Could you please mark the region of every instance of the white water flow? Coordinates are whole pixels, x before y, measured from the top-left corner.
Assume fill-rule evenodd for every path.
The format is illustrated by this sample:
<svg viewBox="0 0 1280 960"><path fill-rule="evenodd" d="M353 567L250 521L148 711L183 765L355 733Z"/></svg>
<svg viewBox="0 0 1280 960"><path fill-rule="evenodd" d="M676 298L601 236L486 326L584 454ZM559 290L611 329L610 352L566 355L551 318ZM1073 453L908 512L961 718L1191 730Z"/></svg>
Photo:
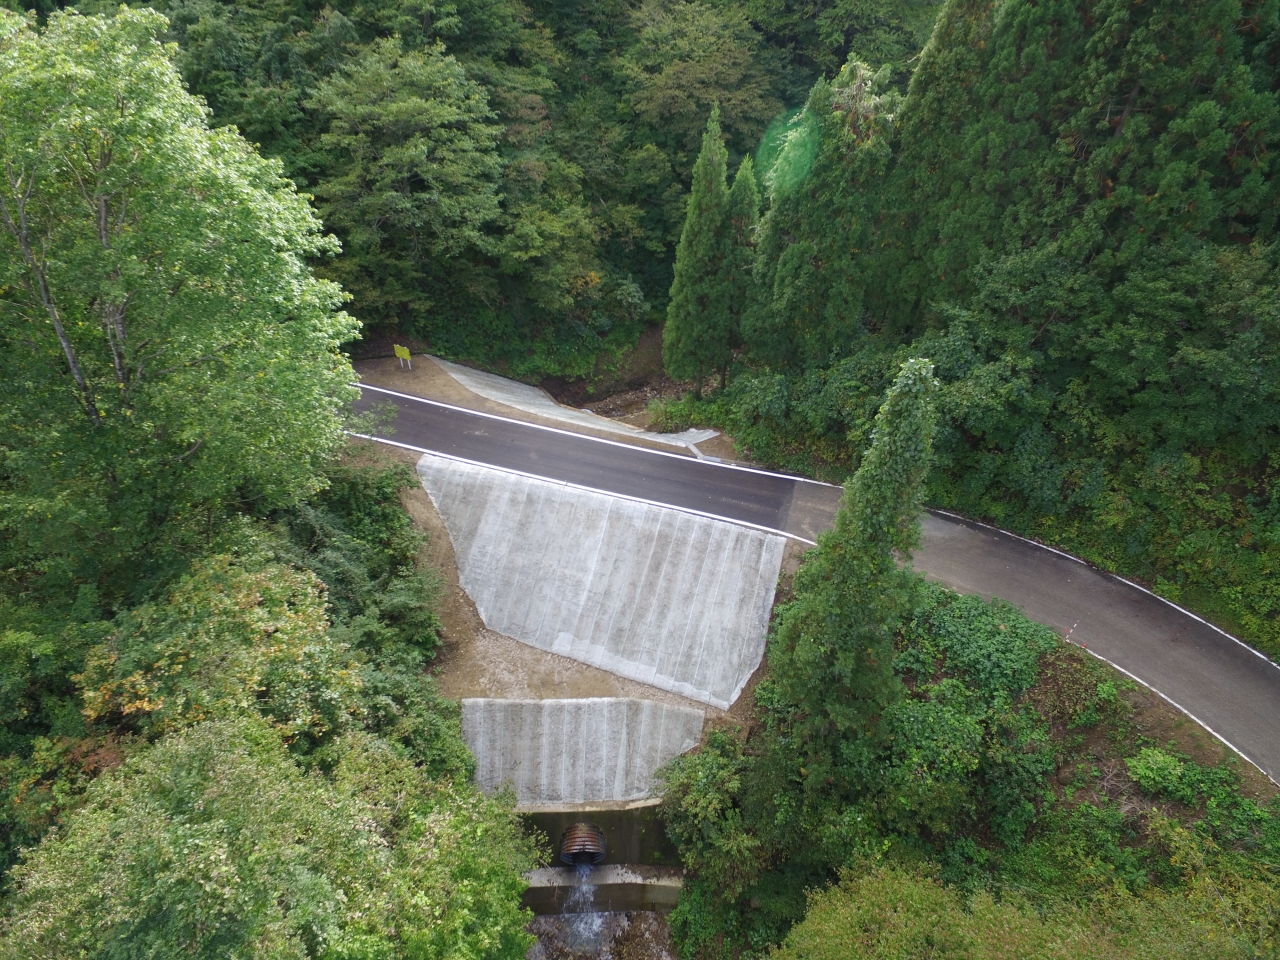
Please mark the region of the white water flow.
<svg viewBox="0 0 1280 960"><path fill-rule="evenodd" d="M591 876L594 866L589 863L580 863L575 866L575 885L565 904L564 913L566 921L568 947L574 954L593 954L599 951L605 916L595 910L594 900L596 888L591 882Z"/></svg>

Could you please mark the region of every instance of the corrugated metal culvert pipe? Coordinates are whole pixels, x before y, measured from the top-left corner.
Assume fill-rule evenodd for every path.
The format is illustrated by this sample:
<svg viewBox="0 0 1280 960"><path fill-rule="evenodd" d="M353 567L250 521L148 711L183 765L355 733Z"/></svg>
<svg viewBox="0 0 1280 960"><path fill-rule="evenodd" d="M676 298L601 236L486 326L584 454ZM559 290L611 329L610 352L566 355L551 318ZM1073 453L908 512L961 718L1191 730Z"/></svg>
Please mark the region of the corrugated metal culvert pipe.
<svg viewBox="0 0 1280 960"><path fill-rule="evenodd" d="M560 847L560 858L563 863L573 865L599 864L606 856L606 846L603 832L593 823L585 822L577 822L569 826L562 835Z"/></svg>

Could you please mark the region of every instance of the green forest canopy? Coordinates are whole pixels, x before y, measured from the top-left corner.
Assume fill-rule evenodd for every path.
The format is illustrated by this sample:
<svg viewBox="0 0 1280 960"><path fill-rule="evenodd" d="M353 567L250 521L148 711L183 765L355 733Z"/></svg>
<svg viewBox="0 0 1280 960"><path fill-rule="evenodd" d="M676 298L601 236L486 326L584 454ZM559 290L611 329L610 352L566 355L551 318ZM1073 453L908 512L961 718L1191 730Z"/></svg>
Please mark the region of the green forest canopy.
<svg viewBox="0 0 1280 960"><path fill-rule="evenodd" d="M671 770L668 821L692 875L673 925L686 956L768 950L805 914L803 890L839 878L784 947L783 956L831 947L829 928L881 926L884 903L906 904L897 933L841 955L898 956L946 941L978 958L1081 941L1140 956L1274 951L1280 816L1241 796L1231 769L1202 767L1137 736L1114 680L1058 655L1054 637L1011 611L895 576L889 550L910 547L912 511L922 496L1054 541L1199 605L1267 650L1280 650L1275 249L1278 10L1270 3L812 0L586 2L156 3L156 14L89 0L76 18L40 8L41 28L0 18L3 367L0 452L0 851L7 894L0 954L130 956L181 941L194 956L523 956L520 874L537 861L506 803L476 794L456 713L423 672L439 644L432 577L397 497L410 476L338 458L351 368L339 349L364 325L423 338L437 351L526 376L589 376L667 314L678 238L726 228L698 222L688 192L709 115L720 106L716 169L756 171L766 205L759 228L736 231L711 371L735 348L728 388L673 415L719 421L758 459L842 480L863 494L806 569L770 640L777 673L760 691L764 733L716 737ZM1079 742L1095 734L1111 742L1123 796L1107 793ZM884 414L916 424L871 443L883 397L909 358ZM827 698L808 678L816 668L844 694ZM1054 767L1075 767L1076 786L1058 790Z"/></svg>
<svg viewBox="0 0 1280 960"><path fill-rule="evenodd" d="M1276 8L1255 3L947 3L902 98L886 76L853 63L814 86L769 174L771 202L757 234L754 297L742 320L747 360L735 387L712 412L759 458L838 478L855 468L880 396L899 360L926 355L937 363L942 421L928 499L1068 547L1108 568L1143 577L1172 599L1186 598L1271 652L1280 651L1280 418L1275 236L1278 190L1271 152L1277 143Z"/></svg>

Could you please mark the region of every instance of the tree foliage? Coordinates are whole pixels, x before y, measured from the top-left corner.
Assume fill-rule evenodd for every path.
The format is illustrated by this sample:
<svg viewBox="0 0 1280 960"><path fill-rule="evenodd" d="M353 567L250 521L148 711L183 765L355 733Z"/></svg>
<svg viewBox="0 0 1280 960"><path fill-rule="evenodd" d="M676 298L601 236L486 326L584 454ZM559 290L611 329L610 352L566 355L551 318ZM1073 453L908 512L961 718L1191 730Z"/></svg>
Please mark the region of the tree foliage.
<svg viewBox="0 0 1280 960"><path fill-rule="evenodd" d="M490 231L500 215L498 187L502 165L496 149L499 133L484 88L468 77L463 67L439 46L405 52L398 37L377 40L317 85L313 99L305 102L328 126L317 142L328 175L316 188L324 222L344 235L348 256L337 260L328 272L360 301L363 315L371 320L412 325L441 305L428 291L451 282L444 264L494 252Z"/></svg>
<svg viewBox="0 0 1280 960"><path fill-rule="evenodd" d="M722 268L729 291L728 311L730 319L730 346L735 349L741 345L741 330L742 318L748 304L755 258L755 237L760 211L760 196L752 159L749 155L743 158L729 191L726 213L726 242L728 249Z"/></svg>
<svg viewBox="0 0 1280 960"><path fill-rule="evenodd" d="M344 243L341 258L323 264L323 273L346 284L354 296L350 310L364 321L427 339L436 351L497 365L523 376L592 374L598 363L631 345L644 325L662 322L700 134L716 102L734 161L751 152L771 119L798 103L817 75L838 69L850 46L903 64L921 48L937 4L827 3L789 13L769 3L658 1L619 5L567 0L465 0L449 3L390 0L322 5L168 0L153 5L169 18L176 64L193 92L207 99L214 125L232 125L321 200L326 220ZM427 169L417 148L445 148L452 159L440 187L453 201L435 209L428 189L405 171ZM354 109L369 140L355 162L346 130ZM81 12L115 13L115 2L84 0ZM459 81L452 89L434 86L447 62ZM367 71L368 88L350 88L351 71ZM471 117L441 125L454 108ZM464 242L433 247L432 237ZM449 191L468 183L465 199ZM483 100L487 115L471 114Z"/></svg>
<svg viewBox="0 0 1280 960"><path fill-rule="evenodd" d="M1197 898L1192 905L1164 893L1140 898L1117 897L1105 900L1090 911L1062 904L1052 911L1040 911L1015 897L998 899L983 891L969 898L929 877L898 866L883 866L863 875L848 873L840 884L813 896L806 920L795 928L775 955L781 960L902 960L932 955L968 960L1077 958L1088 960L1211 956L1246 956L1226 925L1212 921L1195 924L1182 923L1178 915L1190 909L1201 915L1213 913L1213 907Z"/></svg>
<svg viewBox="0 0 1280 960"><path fill-rule="evenodd" d="M775 93L776 79L769 75L773 51L762 47L759 36L740 7L700 2L671 3L666 0L647 0L631 16L638 40L622 64L636 86L632 99L638 115L654 128L667 130L676 143L690 152L698 145L708 111L713 112L742 151L751 148L770 121L784 106Z"/></svg>
<svg viewBox="0 0 1280 960"><path fill-rule="evenodd" d="M684 228L676 254L675 273L663 339L663 362L671 377L697 380L699 393L704 377L728 365L731 355L730 285L723 269L730 249L727 232L728 190L726 179L727 152L723 144L718 108L712 110L702 141L702 148L695 166Z"/></svg>
<svg viewBox="0 0 1280 960"><path fill-rule="evenodd" d="M1278 122L1270 48L1277 26L1275 8L1223 1L1189 12L1182 4L1017 3L994 6L956 1L946 4L901 105L884 101L849 68L831 88L818 83L772 174L771 206L761 225L755 291L743 333L758 373L742 379L733 430L759 454L839 475L852 469L872 412L866 400L888 382L898 358L927 353L939 366L942 420L931 499L1063 543L1104 565L1153 579L1167 595L1192 600L1270 649L1277 641L1275 562L1276 329L1273 316L1275 183L1271 160Z"/></svg>
<svg viewBox="0 0 1280 960"><path fill-rule="evenodd" d="M832 741L875 734L879 718L900 693L893 671L893 636L899 620L909 607L914 579L896 565L918 543L920 499L935 430L933 364L916 358L904 364L878 415L872 442L857 473L846 486L833 530L825 534L796 575L793 600L778 613L769 646L771 697L777 710L786 711L800 748L816 754L829 751Z"/></svg>
<svg viewBox="0 0 1280 960"><path fill-rule="evenodd" d="M82 807L17 869L9 916L0 930L0 953L15 957L144 957L177 952L194 957L258 956L305 957L519 957L527 950L526 916L518 907L519 872L535 862L527 840L484 799L434 782L376 742L357 741L332 782L304 774L292 761L275 733L257 720L203 722L167 738L93 783Z"/></svg>
<svg viewBox="0 0 1280 960"><path fill-rule="evenodd" d="M156 13L123 11L111 20L56 13L42 32L10 14L0 16L0 143L5 179L0 185L0 308L4 341L0 397L7 432L0 444L0 518L5 568L20 576L98 577L139 559L141 550L198 536L232 503L255 502L266 508L292 502L321 486L320 466L342 438L340 408L349 398L350 366L336 349L358 329L337 307L342 298L337 286L313 279L306 258L337 249L276 162L261 159L233 131L208 129L204 109L185 89L158 37L166 24Z"/></svg>

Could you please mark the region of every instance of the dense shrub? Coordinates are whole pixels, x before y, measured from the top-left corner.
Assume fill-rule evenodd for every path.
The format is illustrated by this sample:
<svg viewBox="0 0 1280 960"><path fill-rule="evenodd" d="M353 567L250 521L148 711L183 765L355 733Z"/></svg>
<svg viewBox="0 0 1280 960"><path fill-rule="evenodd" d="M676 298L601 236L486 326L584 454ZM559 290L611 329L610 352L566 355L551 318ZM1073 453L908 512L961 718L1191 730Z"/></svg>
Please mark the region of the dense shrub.
<svg viewBox="0 0 1280 960"><path fill-rule="evenodd" d="M1186 904L1163 894L1142 899L1122 897L1096 904L1091 911L1062 904L1044 911L1016 898L996 899L986 892L966 897L922 873L900 866L885 865L862 874L848 874L839 884L812 896L807 917L772 956L780 960L912 960L924 957L945 957L949 960L1112 960L1249 956L1248 948L1236 938L1229 922L1187 923L1187 914L1206 912L1207 903Z"/></svg>
<svg viewBox="0 0 1280 960"><path fill-rule="evenodd" d="M523 872L536 862L512 817L469 790L434 783L379 742L357 737L333 782L303 773L290 758L276 732L256 719L202 722L168 736L94 782L80 807L16 869L7 917L0 929L0 955L16 957L156 956L399 957L521 957L530 942L518 902Z"/></svg>

